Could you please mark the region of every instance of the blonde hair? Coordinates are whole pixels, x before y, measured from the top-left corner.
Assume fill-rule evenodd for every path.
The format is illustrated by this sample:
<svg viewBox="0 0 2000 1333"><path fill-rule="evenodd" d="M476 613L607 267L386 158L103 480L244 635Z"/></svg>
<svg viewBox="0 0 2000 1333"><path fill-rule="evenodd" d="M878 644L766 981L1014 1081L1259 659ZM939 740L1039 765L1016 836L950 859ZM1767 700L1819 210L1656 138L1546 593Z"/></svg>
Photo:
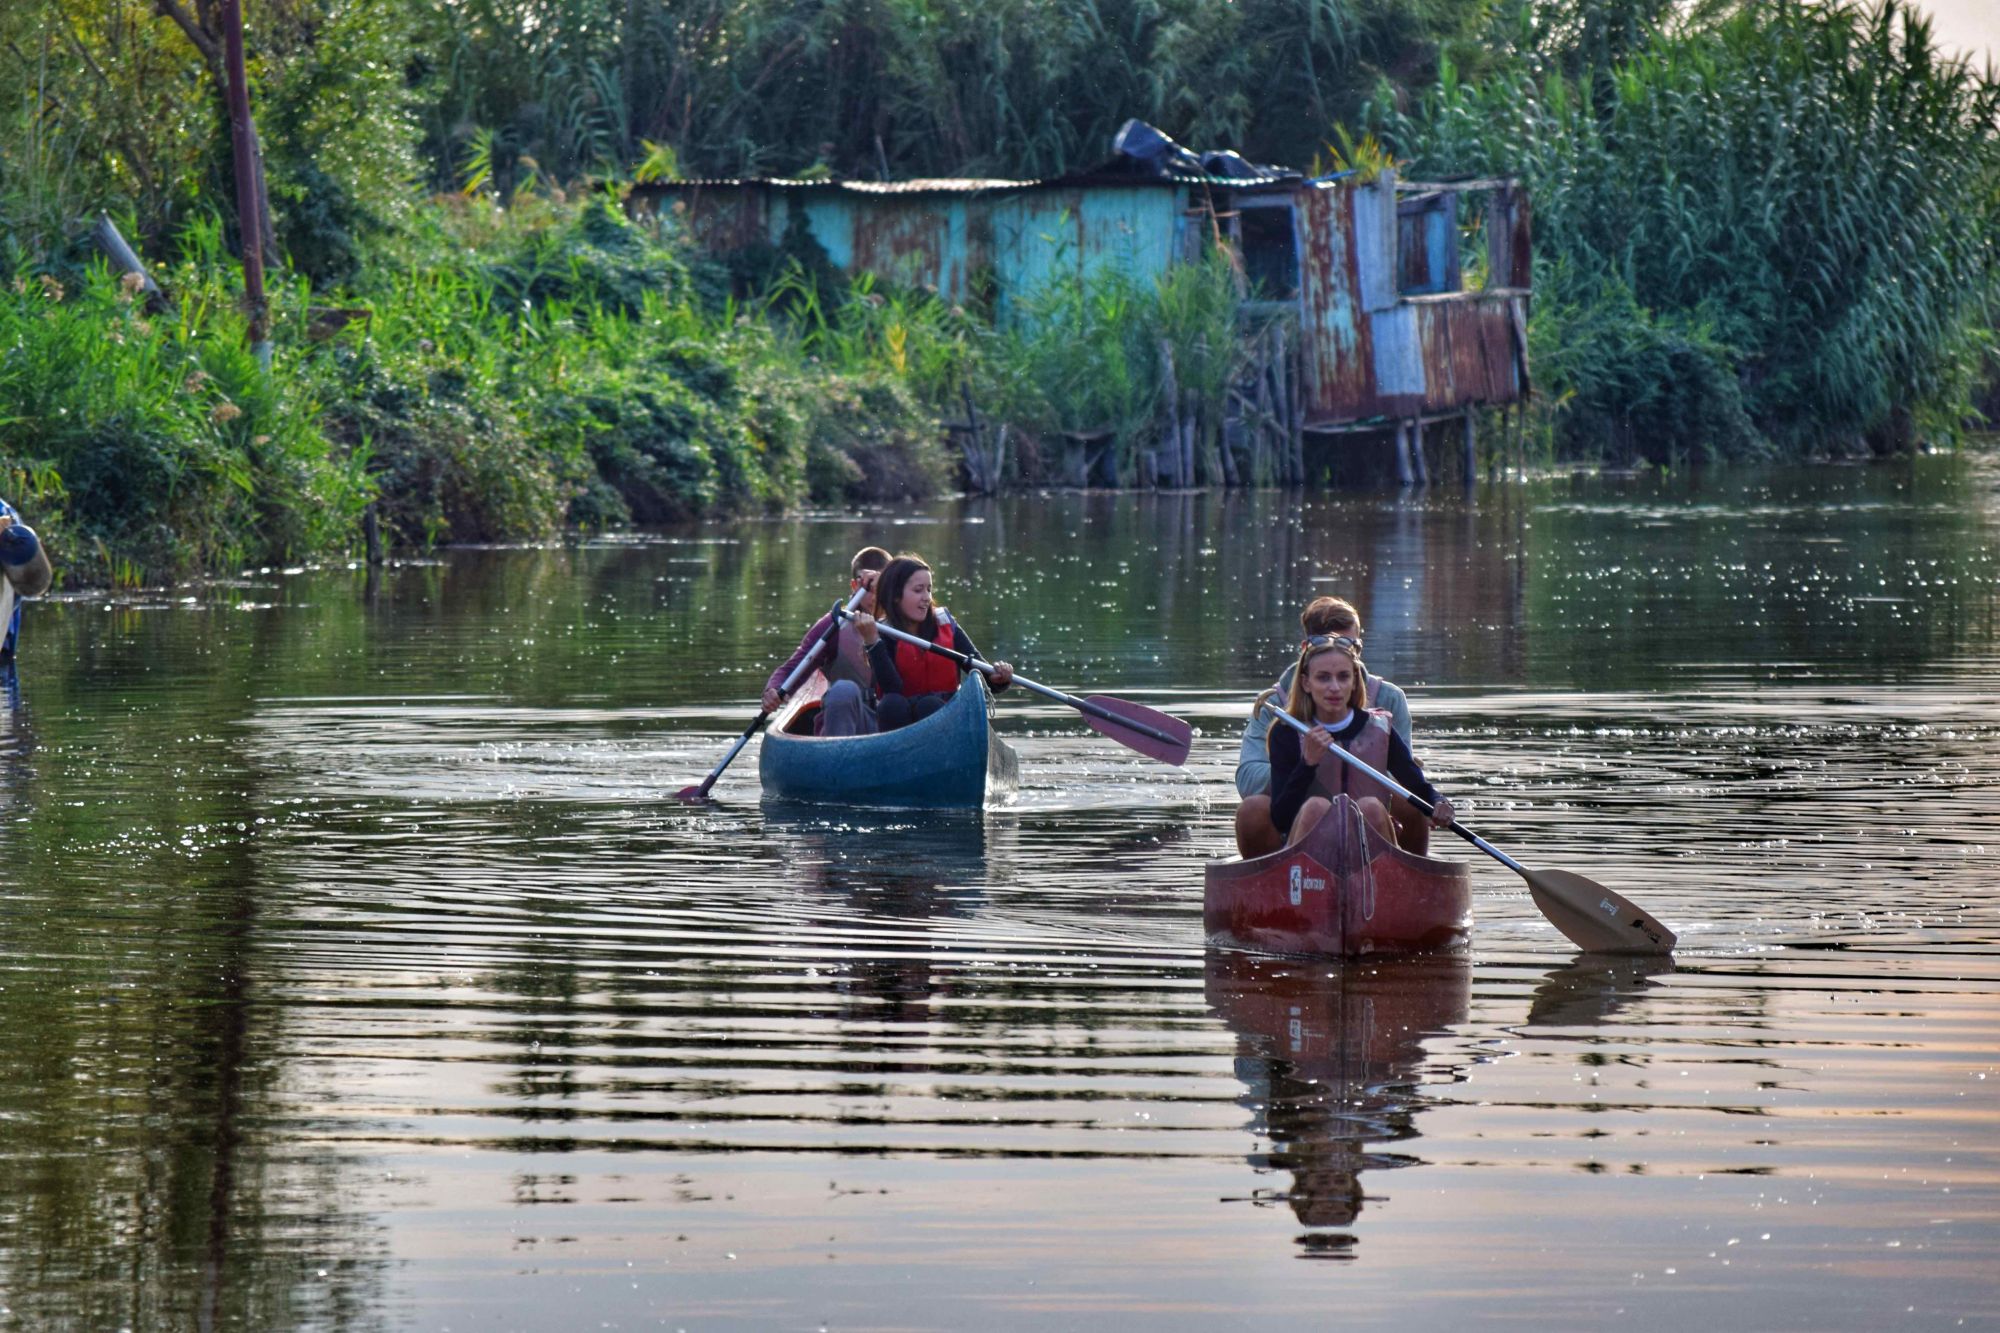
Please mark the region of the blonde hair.
<svg viewBox="0 0 2000 1333"><path fill-rule="evenodd" d="M1312 723L1314 719L1314 703L1305 685L1311 662L1318 657L1333 652L1341 652L1350 658L1355 668L1354 684L1348 700L1349 707L1356 712L1365 711L1369 705L1366 668L1361 657L1358 642L1347 636L1316 636L1308 639L1301 649L1286 704L1286 711L1303 722Z"/></svg>

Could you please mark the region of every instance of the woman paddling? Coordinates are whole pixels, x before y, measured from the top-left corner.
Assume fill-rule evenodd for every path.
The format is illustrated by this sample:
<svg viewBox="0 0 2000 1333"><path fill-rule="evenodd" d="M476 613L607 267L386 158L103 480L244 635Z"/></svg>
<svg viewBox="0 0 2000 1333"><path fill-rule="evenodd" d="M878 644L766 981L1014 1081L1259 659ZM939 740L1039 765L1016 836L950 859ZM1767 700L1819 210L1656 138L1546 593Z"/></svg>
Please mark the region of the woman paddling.
<svg viewBox="0 0 2000 1333"><path fill-rule="evenodd" d="M1335 743L1363 762L1385 772L1432 804L1431 824L1442 829L1454 818L1450 802L1433 788L1385 712L1368 708L1367 674L1355 638L1342 635L1312 635L1302 645L1285 710L1313 728L1304 736L1290 726L1272 726L1268 737L1272 772L1271 818L1288 845L1296 845L1327 812L1335 795L1344 793L1355 800L1368 824L1393 844L1397 839L1388 808L1394 794L1332 753ZM1272 690L1259 700L1259 708L1276 694Z"/></svg>
<svg viewBox="0 0 2000 1333"><path fill-rule="evenodd" d="M961 670L953 660L880 634L875 616L863 614L854 617L854 625L866 647L877 696L876 716L880 731L891 731L932 715L947 702L958 689ZM933 605L933 571L920 557L907 554L896 557L876 579L875 602L882 624L970 656L979 656L969 637L942 606ZM1005 661L995 662L990 681L995 692L1005 689L1012 680L1013 668Z"/></svg>

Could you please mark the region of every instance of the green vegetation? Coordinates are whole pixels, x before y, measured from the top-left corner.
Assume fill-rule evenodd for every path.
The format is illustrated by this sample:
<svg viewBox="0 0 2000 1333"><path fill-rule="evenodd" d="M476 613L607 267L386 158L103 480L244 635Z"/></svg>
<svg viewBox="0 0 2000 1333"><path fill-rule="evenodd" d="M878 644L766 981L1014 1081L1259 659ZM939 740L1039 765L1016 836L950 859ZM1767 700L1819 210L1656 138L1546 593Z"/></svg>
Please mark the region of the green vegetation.
<svg viewBox="0 0 2000 1333"><path fill-rule="evenodd" d="M1557 39L1533 25L1537 10L1516 10L1511 60L1477 84L1444 74L1410 116L1387 115L1386 133L1419 173L1519 173L1536 210L1536 309L1530 349L1566 453L1628 460L1888 450L1947 435L1968 417L2000 288L2000 85L1936 52L1927 23L1901 4L1870 9L1838 4L1749 6L1716 20L1697 17L1648 28L1646 5L1569 6L1598 17L1621 10L1627 23L1563 26Z"/></svg>
<svg viewBox="0 0 2000 1333"><path fill-rule="evenodd" d="M2000 219L2000 90L1934 51L1927 29L1901 6L1670 4L1662 0L1144 0L974 6L525 0L436 6L408 0L249 0L249 70L268 186L273 374L246 353L218 7L167 0L32 1L0 10L0 483L52 540L71 582L155 581L257 562L357 553L371 522L390 546L509 540L823 501L922 496L959 482L1270 482L1281 464L1220 447L1227 387L1259 330L1239 322L1240 275L1221 251L1158 282L1075 276L1018 297L1024 317L1005 328L927 293L838 276L803 236L721 269L696 257L671 223L631 223L619 205L625 182L687 174L1042 175L1090 165L1123 119L1137 114L1191 144L1235 146L1254 159L1525 177L1536 217L1535 424L1562 456L1651 461L1884 450L1949 439L1966 420L1991 350ZM114 215L166 288L155 304L107 274L86 233L100 209ZM945 433L972 406L985 434Z"/></svg>

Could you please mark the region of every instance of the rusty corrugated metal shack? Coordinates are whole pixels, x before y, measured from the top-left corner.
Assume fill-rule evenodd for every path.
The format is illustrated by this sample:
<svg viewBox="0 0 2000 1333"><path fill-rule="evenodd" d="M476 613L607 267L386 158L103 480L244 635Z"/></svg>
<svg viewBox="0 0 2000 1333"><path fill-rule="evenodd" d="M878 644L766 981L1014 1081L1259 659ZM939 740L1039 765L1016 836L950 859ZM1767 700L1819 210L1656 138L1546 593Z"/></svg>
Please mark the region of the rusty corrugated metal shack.
<svg viewBox="0 0 2000 1333"><path fill-rule="evenodd" d="M1399 181L1391 171L1364 183L1350 173L1315 179L1256 180L1191 174L1139 175L1103 171L1043 181L951 179L896 182L735 180L658 183L635 188L636 206L679 210L698 241L715 254L781 241L800 225L839 268L931 288L955 302L978 296L1006 321L1011 302L1063 270L1116 266L1136 276L1155 275L1193 255L1215 229L1229 236L1242 258L1252 304L1295 315L1301 426L1311 432L1397 431L1399 467L1408 481L1412 457L1404 432L1425 422L1463 417L1470 451L1470 408L1516 403L1528 390L1525 335L1530 276L1529 209L1524 191L1507 179L1429 185ZM1477 288L1465 287L1467 261L1484 270Z"/></svg>

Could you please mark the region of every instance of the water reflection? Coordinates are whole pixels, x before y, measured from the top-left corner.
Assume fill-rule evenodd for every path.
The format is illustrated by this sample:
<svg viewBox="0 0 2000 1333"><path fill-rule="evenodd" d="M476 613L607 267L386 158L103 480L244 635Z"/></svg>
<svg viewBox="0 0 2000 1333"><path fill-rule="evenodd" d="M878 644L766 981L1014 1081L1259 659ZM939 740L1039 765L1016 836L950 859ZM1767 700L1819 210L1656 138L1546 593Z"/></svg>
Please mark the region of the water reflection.
<svg viewBox="0 0 2000 1333"><path fill-rule="evenodd" d="M1656 979L1674 974L1678 967L1672 958L1584 955L1574 962L1549 971L1533 993L1527 1020L1529 1026L1585 1027L1607 1021L1659 988Z"/></svg>
<svg viewBox="0 0 2000 1333"><path fill-rule="evenodd" d="M809 922L846 939L851 947L830 964L835 991L847 1001L840 1014L843 1019L909 1024L931 1021L929 1000L939 987L933 960L938 924L968 921L986 900L986 885L1004 878L1018 828L1009 820L979 811L896 812L885 826L870 827L870 821L806 814L772 803L765 806L765 826L794 847L802 892L819 903L807 908Z"/></svg>
<svg viewBox="0 0 2000 1333"><path fill-rule="evenodd" d="M468 551L379 571L261 572L199 593L41 607L28 700L0 717L0 1323L27 1328L498 1326L748 1327L882 1324L959 1330L1116 1321L1174 1330L1324 1317L1329 1271L1276 1256L1360 1254L1335 1276L1343 1319L1425 1328L1571 1308L1578 1323L1829 1326L1948 1326L1992 1312L1995 916L1988 898L2000 818L2000 468L1948 459L1836 473L1549 481L1468 496L1049 496L713 525L560 551ZM1356 598L1370 627L1370 663L1411 688L1424 758L1499 846L1618 885L1683 931L1681 971L1578 960L1504 870L1476 863L1477 953L1438 972L1208 958L1199 943L1201 864L1227 846L1236 730L1315 591ZM851 550L874 539L934 556L952 606L1039 679L1164 705L1203 728L1186 769L1148 765L1055 706L1009 697L998 724L1022 756L1023 799L990 817L791 815L757 801L754 755L738 761L715 808L672 803L740 728L767 671L832 597ZM1246 1173L1245 1103L1260 1139Z"/></svg>
<svg viewBox="0 0 2000 1333"><path fill-rule="evenodd" d="M1252 1112L1251 1131L1270 1145L1248 1156L1258 1174L1290 1172L1291 1186L1259 1188L1250 1198L1260 1206L1287 1203L1300 1223L1315 1230L1297 1237L1302 1257L1349 1258L1359 1238L1350 1233L1366 1199L1361 1173L1419 1164L1419 1158L1384 1145L1408 1143L1419 1135L1414 1121L1425 1103L1416 1089L1425 1080L1426 1040L1467 1019L1472 966L1463 956L1412 957L1339 965L1212 950L1207 955L1205 997L1237 1036L1236 1072L1247 1088L1240 1102Z"/></svg>

